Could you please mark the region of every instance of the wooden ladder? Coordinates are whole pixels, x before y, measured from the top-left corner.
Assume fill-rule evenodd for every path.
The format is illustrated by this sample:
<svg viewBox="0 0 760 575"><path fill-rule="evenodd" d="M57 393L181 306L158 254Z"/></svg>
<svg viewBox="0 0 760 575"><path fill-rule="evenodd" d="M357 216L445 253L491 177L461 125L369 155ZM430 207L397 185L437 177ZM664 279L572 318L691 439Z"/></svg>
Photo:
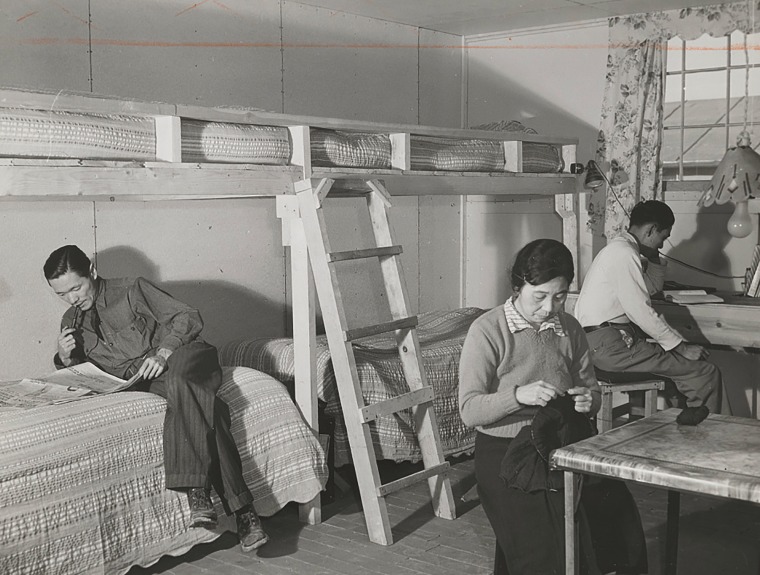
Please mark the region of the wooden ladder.
<svg viewBox="0 0 760 575"><path fill-rule="evenodd" d="M456 518L454 499L448 474L449 464L444 459L433 403L434 391L426 381L416 329L417 317L408 315L409 303L400 258L402 246L394 245L388 215L390 196L382 183L377 180L366 181L368 188L366 196L376 244L376 248L331 252L321 203L332 187L334 180L313 178L300 181L295 184L299 215L303 228L326 333L370 540L383 545L390 545L393 541L385 497L390 494L424 480L428 483L436 516L448 519ZM391 313L392 321L362 328L348 329L335 262L378 257ZM365 406L351 342L359 338L394 331L404 373L410 392L375 404ZM390 415L411 408L424 466L423 470L382 485L368 424L383 416Z"/></svg>

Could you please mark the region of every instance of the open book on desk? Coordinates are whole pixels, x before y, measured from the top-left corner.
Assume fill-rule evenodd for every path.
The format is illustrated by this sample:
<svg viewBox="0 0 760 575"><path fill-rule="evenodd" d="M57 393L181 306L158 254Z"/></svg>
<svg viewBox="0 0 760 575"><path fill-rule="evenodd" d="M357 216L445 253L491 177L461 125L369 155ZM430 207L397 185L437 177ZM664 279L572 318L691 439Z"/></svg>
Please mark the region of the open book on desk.
<svg viewBox="0 0 760 575"><path fill-rule="evenodd" d="M137 377L126 380L108 374L91 363L83 363L59 370L43 377L35 378L27 378L0 386L0 406L8 407L29 408L41 405L47 405L71 401L95 394L105 394L120 391L129 387L136 381Z"/></svg>
<svg viewBox="0 0 760 575"><path fill-rule="evenodd" d="M722 297L712 294L707 293L705 290L699 289L687 289L685 290L664 290L663 294L666 301L682 304L718 303L725 302Z"/></svg>

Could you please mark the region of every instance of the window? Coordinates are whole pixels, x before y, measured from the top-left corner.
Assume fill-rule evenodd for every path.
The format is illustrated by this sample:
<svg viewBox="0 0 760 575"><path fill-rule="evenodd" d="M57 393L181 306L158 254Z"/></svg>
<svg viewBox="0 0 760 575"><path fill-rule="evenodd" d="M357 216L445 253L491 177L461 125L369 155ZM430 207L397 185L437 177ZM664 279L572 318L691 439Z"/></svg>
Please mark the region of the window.
<svg viewBox="0 0 760 575"><path fill-rule="evenodd" d="M747 76L747 60L745 56L745 33L735 32L729 36L714 38L706 35L695 40L685 41L675 37L668 42L664 102L663 143L661 153L663 180L684 180L709 179L728 148L736 145L737 136L743 130L745 118L745 87ZM760 145L760 51L760 33L746 35L749 69L747 111L747 130L752 136L752 145L756 150Z"/></svg>

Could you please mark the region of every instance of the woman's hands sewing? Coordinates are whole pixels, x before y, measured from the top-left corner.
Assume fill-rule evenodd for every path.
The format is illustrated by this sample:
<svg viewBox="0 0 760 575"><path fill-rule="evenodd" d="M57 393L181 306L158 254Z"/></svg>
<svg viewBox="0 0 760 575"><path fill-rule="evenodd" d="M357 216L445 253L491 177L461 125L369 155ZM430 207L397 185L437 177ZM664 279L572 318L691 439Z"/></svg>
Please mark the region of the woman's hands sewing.
<svg viewBox="0 0 760 575"><path fill-rule="evenodd" d="M575 403L575 411L582 413L589 413L592 407L593 401L592 395L590 389L586 387L574 387L567 390L567 394L572 396Z"/></svg>
<svg viewBox="0 0 760 575"><path fill-rule="evenodd" d="M552 384L541 380L523 386L517 387L515 391L515 395L518 402L525 405L545 406L548 402L557 397L567 394L573 396L576 411L582 413L587 413L591 411L593 401L591 391L585 387L575 387L568 389L564 394Z"/></svg>
<svg viewBox="0 0 760 575"><path fill-rule="evenodd" d="M526 385L517 387L515 391L515 396L519 404L537 406L545 406L551 400L563 394L554 385L541 380Z"/></svg>

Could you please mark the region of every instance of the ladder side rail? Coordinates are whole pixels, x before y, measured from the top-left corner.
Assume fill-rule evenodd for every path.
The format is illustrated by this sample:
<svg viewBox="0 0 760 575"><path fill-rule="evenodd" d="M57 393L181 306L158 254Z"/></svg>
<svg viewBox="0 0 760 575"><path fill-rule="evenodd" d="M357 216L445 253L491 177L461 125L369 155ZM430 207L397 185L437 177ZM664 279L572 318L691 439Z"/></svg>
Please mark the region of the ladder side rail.
<svg viewBox="0 0 760 575"><path fill-rule="evenodd" d="M322 180L314 187L310 179L296 183L297 195L308 246L308 251L323 317L345 423L348 431L349 441L370 540L387 546L392 543L392 536L386 503L383 497L378 494L377 487L381 483L369 427L362 422L360 409L364 406L352 345L342 338L347 328L342 300L335 271L328 263L329 244L323 213L318 206L317 190L324 190L325 185L331 185L331 180Z"/></svg>
<svg viewBox="0 0 760 575"><path fill-rule="evenodd" d="M432 468L445 461L432 400L412 408L412 412L425 468ZM405 376L410 390L420 389L428 386L422 363L422 351L418 339L416 329L397 330L398 350ZM410 304L399 257L380 258L387 296L393 319L408 316ZM375 180L367 182L373 193L366 196L377 247L394 245L392 232L388 218L388 194L382 182ZM454 499L449 479L441 474L427 479L436 515L444 518L453 519L457 516Z"/></svg>

